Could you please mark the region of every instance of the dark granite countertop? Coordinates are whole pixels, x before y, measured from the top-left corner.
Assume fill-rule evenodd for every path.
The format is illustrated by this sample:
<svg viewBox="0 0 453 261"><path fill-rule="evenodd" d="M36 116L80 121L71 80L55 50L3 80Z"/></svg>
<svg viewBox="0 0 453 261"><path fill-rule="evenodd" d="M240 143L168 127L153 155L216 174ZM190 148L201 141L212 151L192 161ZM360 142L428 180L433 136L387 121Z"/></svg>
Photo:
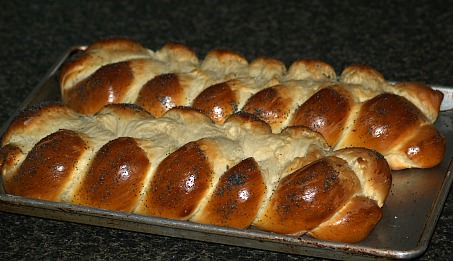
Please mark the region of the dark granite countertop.
<svg viewBox="0 0 453 261"><path fill-rule="evenodd" d="M280 59L288 64L299 58L314 58L329 62L339 73L347 64L358 63L368 64L380 71L386 78L401 81L417 81L452 86L453 59L453 1L348 1L189 1L44 1L3 1L0 16L0 98L0 121L5 122L61 54L71 46L89 43L100 38L111 36L126 36L137 40L148 48L155 49L170 41L182 42L190 46L202 57L212 48L223 47L237 51L250 59L265 55ZM7 260L261 260L276 260L317 259L267 251L146 234L31 217L3 212L0 208L0 260ZM450 241L452 237L453 196L450 192L427 251L419 260L448 260L453 253Z"/></svg>

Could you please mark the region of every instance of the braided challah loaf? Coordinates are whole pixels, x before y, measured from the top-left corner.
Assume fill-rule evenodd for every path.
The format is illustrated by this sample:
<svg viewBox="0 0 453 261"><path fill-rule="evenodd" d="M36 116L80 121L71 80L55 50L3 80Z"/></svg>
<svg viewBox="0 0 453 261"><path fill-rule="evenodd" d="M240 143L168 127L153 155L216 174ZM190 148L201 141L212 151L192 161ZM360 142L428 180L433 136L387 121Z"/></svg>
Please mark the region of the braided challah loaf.
<svg viewBox="0 0 453 261"><path fill-rule="evenodd" d="M46 200L56 201L126 212L236 228L254 227L271 232L299 235L306 233L320 239L355 243L365 238L382 216L381 209L391 187L391 171L385 159L377 152L363 148L349 148L332 151L320 134L303 127L289 127L278 133L272 133L269 125L247 114L239 113L228 118L223 125L216 125L204 114L189 108L173 108L157 119L137 105L116 104L108 105L93 115L80 114L61 104L48 104L27 109L18 115L3 135L0 162L5 193Z"/></svg>
<svg viewBox="0 0 453 261"><path fill-rule="evenodd" d="M384 155L392 169L433 167L442 160L445 149L444 137L433 127L444 94L420 83L388 83L379 72L365 66L353 65L345 68L338 80L332 67L324 62L312 60L300 60L293 63L287 71L283 62L270 58L258 58L250 63L241 55L227 50L211 50L201 63L194 52L182 44L167 44L155 53L130 40L121 38L97 41L75 57L62 68L60 77L62 100L76 111L86 114L92 114L108 103L135 103L143 107L155 117L159 117L172 108L179 106L190 106L206 114L217 124L222 124L232 115L239 111L250 113L267 122L276 134L288 126L305 126L322 134L330 146L336 150L347 147L364 147L376 150Z"/></svg>

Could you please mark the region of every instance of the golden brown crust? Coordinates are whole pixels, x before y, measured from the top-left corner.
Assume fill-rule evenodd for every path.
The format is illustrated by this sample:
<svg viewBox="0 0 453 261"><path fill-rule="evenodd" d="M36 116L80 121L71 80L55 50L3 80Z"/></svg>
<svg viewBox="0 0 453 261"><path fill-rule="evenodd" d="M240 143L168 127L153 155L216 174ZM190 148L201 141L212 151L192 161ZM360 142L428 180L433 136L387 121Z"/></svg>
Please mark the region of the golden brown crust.
<svg viewBox="0 0 453 261"><path fill-rule="evenodd" d="M76 55L72 56L65 62L60 70L61 82L65 82L65 78L75 72L79 69L83 68L86 64L90 62L90 56L85 53L98 49L104 49L116 51L121 50L139 51L144 49L142 45L137 42L131 40L126 38L118 37L112 37L98 40L87 47L84 51L80 51L76 53Z"/></svg>
<svg viewBox="0 0 453 261"><path fill-rule="evenodd" d="M184 87L180 83L179 79L177 75L173 73L159 75L147 82L140 91L139 95L136 102L140 106L141 106L150 112L153 116L158 117L162 116L166 112L172 108L183 105L184 96Z"/></svg>
<svg viewBox="0 0 453 261"><path fill-rule="evenodd" d="M192 103L192 107L199 110L205 114L212 119L215 123L219 124L223 124L226 119L230 116L238 111L238 107L236 94L231 88L227 82L217 84L213 85L207 88L198 95Z"/></svg>
<svg viewBox="0 0 453 261"><path fill-rule="evenodd" d="M61 130L46 137L38 143L34 147L28 154L15 175L10 179L4 181L5 192L11 194L28 197L47 200L58 201L61 194L62 194L66 184L71 181L74 167L81 155L86 149L84 140L75 132L67 130Z"/></svg>
<svg viewBox="0 0 453 261"><path fill-rule="evenodd" d="M444 96L442 92L437 90L434 90L425 84L413 82L400 82L389 88L389 91L403 96L405 97L413 103L419 108L423 111L432 124L437 119L441 104Z"/></svg>
<svg viewBox="0 0 453 261"><path fill-rule="evenodd" d="M133 79L132 71L128 62L118 62L120 63L109 64L102 67L90 76L72 88L66 91L65 95L63 95L64 101L67 104L73 109L84 114L93 114L100 110L105 105L111 103L120 103L125 95Z"/></svg>
<svg viewBox="0 0 453 261"><path fill-rule="evenodd" d="M347 147L364 147L378 151L384 155L393 170L408 168L430 168L440 163L443 157L445 149L445 140L441 133L431 125L422 112L413 104L402 96L389 93L384 93L373 98L361 104L357 113L347 132L341 138L335 146L335 150Z"/></svg>
<svg viewBox="0 0 453 261"><path fill-rule="evenodd" d="M249 98L247 102L244 106L243 111L254 115L267 123L274 129L281 125L289 118L293 103L293 98L288 90L286 86L279 85L277 86L270 87L260 91Z"/></svg>
<svg viewBox="0 0 453 261"><path fill-rule="evenodd" d="M110 63L114 63L127 60L132 58L145 57L149 56L149 51L139 43L126 38L118 37L114 37L110 38L102 39L91 44L85 50L81 51L74 57L66 62L63 66L60 73L60 81L62 93L65 93L66 90L72 88L72 84L77 84L78 80L84 75L84 71L88 70L93 72L102 66Z"/></svg>
<svg viewBox="0 0 453 261"><path fill-rule="evenodd" d="M8 144L0 148L0 171L1 169L3 183L9 183L10 178L15 175L16 170L18 163L18 162L24 159L21 158L25 156L19 147L13 144Z"/></svg>
<svg viewBox="0 0 453 261"><path fill-rule="evenodd" d="M107 38L101 39L94 43L88 46L88 49L110 49L114 50L123 49L133 51L139 51L143 49L144 47L139 43L130 39L123 37L111 37Z"/></svg>
<svg viewBox="0 0 453 261"><path fill-rule="evenodd" d="M144 202L145 208L142 213L149 215L177 219L187 219L192 215L200 201L206 195L209 185L212 180L212 168L203 149L203 145L197 142L192 142L183 146L168 156L160 163L150 184L150 188Z"/></svg>
<svg viewBox="0 0 453 261"><path fill-rule="evenodd" d="M350 93L339 86L332 86L322 89L316 93L300 106L297 109L290 124L291 126L300 125L309 127L309 128L322 134L327 141L329 145L334 147L345 129L345 125L350 114L353 103Z"/></svg>
<svg viewBox="0 0 453 261"><path fill-rule="evenodd" d="M200 223L209 224L237 228L245 228L249 227L255 218L257 212L261 205L265 189L265 184L259 166L253 158L247 158L231 168L224 173L217 184L216 188L205 207L199 211L203 213L200 217L191 220Z"/></svg>
<svg viewBox="0 0 453 261"><path fill-rule="evenodd" d="M323 223L309 232L310 235L323 240L352 243L364 240L382 217L382 212L381 210L374 201L368 198L359 196L353 198L340 210L329 220Z"/></svg>
<svg viewBox="0 0 453 261"><path fill-rule="evenodd" d="M401 150L401 151L406 153L408 159L416 164L416 167L426 168L430 168L436 166L442 159L444 155L446 147L445 138L431 125L425 125L418 130L416 135L406 142Z"/></svg>
<svg viewBox="0 0 453 261"><path fill-rule="evenodd" d="M357 117L355 118L354 123L351 127L351 131L347 137L343 142L347 147L365 147L377 150L381 152L386 153L401 142L402 138L408 135L422 124L425 118L419 110L405 98L396 95L385 93L367 101L361 106Z"/></svg>
<svg viewBox="0 0 453 261"><path fill-rule="evenodd" d="M73 197L72 202L78 204L111 210L131 212L139 199L145 177L150 165L150 163L145 152L141 149L133 138L128 138L124 137L113 140L104 145L96 154L90 165L90 166L82 183Z"/></svg>
<svg viewBox="0 0 453 261"><path fill-rule="evenodd" d="M271 199L263 218L255 225L260 229L289 234L301 234L316 227L325 220L334 215L338 207L347 203L351 196L359 191L360 187L359 182L344 160L334 157L329 157L318 160L311 164L285 177L279 184Z"/></svg>

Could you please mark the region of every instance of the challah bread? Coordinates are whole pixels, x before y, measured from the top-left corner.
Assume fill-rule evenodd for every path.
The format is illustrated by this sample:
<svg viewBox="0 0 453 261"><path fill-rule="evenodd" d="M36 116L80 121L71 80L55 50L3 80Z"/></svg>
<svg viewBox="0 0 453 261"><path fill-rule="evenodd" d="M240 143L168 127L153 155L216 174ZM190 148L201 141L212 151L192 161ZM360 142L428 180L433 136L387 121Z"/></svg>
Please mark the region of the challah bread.
<svg viewBox="0 0 453 261"><path fill-rule="evenodd" d="M2 138L0 153L0 168L6 193L27 197L82 205L111 210L244 229L251 227L273 232L300 235L307 233L319 239L347 242L356 242L365 238L382 216L381 209L390 190L392 177L389 166L380 153L364 148L350 148L332 151L321 135L301 126L289 127L278 133L273 133L269 125L249 114L239 113L232 116L222 125L216 125L205 115L191 108L173 108L157 119L139 106L128 104L110 104L91 116L80 114L61 104L47 104L26 109L14 119Z"/></svg>
<svg viewBox="0 0 453 261"><path fill-rule="evenodd" d="M174 107L182 106L194 108L207 115L217 124L222 124L230 117L240 111L252 114L270 125L273 132L277 133L289 126L302 125L321 133L333 149L349 147L364 147L376 150L384 155L392 169L417 168L428 168L436 165L442 160L445 149L444 137L432 126L438 115L443 94L423 84L407 82L392 84L386 81L380 73L369 67L361 65L352 65L345 68L339 78L330 64L314 60L296 60L287 70L283 62L270 58L257 58L250 63L241 55L231 51L217 49L209 52L201 62L192 50L181 44L168 44L155 52L145 48L136 42L127 39L115 38L96 42L64 66L61 72L61 92L64 103L80 113L93 114L106 104L115 103L136 103L156 117L160 117Z"/></svg>

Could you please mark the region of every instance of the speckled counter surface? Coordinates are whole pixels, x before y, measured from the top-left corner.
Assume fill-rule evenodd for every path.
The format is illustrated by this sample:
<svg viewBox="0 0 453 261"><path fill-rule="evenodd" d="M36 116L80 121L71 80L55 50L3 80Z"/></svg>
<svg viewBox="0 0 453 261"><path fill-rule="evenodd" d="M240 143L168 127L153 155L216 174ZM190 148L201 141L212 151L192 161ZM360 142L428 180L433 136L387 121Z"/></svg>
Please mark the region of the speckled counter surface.
<svg viewBox="0 0 453 261"><path fill-rule="evenodd" d="M190 46L202 57L212 48L223 47L237 51L250 59L265 55L280 59L288 65L297 58L314 58L329 62L339 73L347 64L362 63L370 65L378 70L388 79L403 81L418 81L453 86L453 1L355 1L259 1L255 4L249 1L160 1L2 1L0 19L0 121L5 122L61 54L70 46L86 44L103 37L114 36L126 36L137 40L148 48L155 49L170 41L182 42ZM266 251L159 236L37 218L7 213L0 210L0 260L246 260L318 260L313 258ZM419 260L449 260L453 253L450 242L452 238L453 196L450 192L427 251Z"/></svg>

